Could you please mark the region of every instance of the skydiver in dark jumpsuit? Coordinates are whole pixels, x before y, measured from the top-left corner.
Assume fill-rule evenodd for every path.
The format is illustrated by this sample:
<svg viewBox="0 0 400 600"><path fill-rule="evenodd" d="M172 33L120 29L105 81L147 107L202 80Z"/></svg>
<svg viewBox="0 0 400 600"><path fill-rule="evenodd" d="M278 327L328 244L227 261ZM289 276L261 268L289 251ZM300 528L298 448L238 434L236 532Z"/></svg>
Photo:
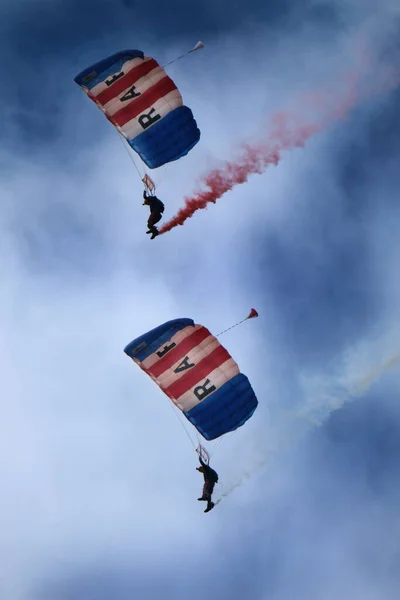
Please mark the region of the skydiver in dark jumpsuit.
<svg viewBox="0 0 400 600"><path fill-rule="evenodd" d="M144 200L143 205L148 205L150 208L150 216L147 223L148 229L147 234L152 234L150 239L154 239L159 233L157 227L154 225L161 220L164 209L164 203L155 196L149 195L147 193L144 189L143 196Z"/></svg>
<svg viewBox="0 0 400 600"><path fill-rule="evenodd" d="M202 460L203 459L199 456L201 467L196 468L199 472L203 473L204 479L204 484L203 488L202 497L197 499L200 501L207 501L207 506L204 512L209 512L214 507L214 503L212 502L211 498L215 484L218 482L218 475L215 470L214 470Z"/></svg>

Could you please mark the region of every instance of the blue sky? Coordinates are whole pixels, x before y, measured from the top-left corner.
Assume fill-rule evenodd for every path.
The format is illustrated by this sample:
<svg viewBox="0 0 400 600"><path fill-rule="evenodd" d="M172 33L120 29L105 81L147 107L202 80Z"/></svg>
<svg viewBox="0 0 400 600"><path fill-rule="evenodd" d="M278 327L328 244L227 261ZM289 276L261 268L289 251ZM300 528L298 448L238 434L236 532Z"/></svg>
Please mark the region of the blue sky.
<svg viewBox="0 0 400 600"><path fill-rule="evenodd" d="M400 125L398 88L371 98L304 147L284 154L280 165L238 187L181 227L150 243L145 233L146 214L136 173L112 128L72 81L86 65L121 48L138 47L165 63L203 39L205 49L171 66L169 71L195 114L202 133L201 143L185 158L159 174L159 194L166 205L166 218L175 214L206 169L232 158L236 145L260 132L271 116L301 94L327 84L335 86L338 76L353 63L358 39L375 58L366 74L373 80L386 65L398 68L398 2L341 1L304 0L297 2L181 2L108 1L54 2L25 0L17 5L3 1L0 11L3 87L0 97L3 115L0 155L2 209L0 214L2 379L0 457L1 598L7 600L99 600L204 598L268 600L397 600L399 586L399 359L399 185ZM123 355L123 347L133 338L167 319L187 315L216 333L245 316L253 305L261 317L225 335L224 342L252 382L261 403L251 422L219 445L212 462L220 474L216 509L205 516L196 500L202 485L191 446L161 392Z"/></svg>

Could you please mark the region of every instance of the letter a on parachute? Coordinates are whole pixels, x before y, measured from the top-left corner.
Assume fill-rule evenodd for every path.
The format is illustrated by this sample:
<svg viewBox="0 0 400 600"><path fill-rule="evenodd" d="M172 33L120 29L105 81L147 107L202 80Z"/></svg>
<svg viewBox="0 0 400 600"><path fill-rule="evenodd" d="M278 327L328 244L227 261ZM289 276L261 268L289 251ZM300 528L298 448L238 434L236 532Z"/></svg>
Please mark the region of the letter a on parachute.
<svg viewBox="0 0 400 600"><path fill-rule="evenodd" d="M124 352L150 376L206 440L213 440L242 426L253 414L257 407L258 402L248 378L239 371L239 367L228 352L204 326L194 323L193 319L182 318L169 321L142 335L126 346Z"/></svg>
<svg viewBox="0 0 400 600"><path fill-rule="evenodd" d="M184 156L196 145L200 138L200 132L191 110L183 104L182 96L174 82L154 58L144 56L141 50L125 50L116 53L88 67L73 79L85 92L92 101L102 110L106 117L126 139L128 143L139 155L143 161L151 170Z"/></svg>

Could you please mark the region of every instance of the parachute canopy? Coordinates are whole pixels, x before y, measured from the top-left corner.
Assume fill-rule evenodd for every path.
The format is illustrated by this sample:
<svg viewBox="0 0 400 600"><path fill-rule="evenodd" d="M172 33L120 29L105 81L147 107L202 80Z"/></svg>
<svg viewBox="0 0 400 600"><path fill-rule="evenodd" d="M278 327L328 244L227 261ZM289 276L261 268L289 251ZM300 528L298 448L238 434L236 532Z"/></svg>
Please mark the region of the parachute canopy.
<svg viewBox="0 0 400 600"><path fill-rule="evenodd" d="M187 317L169 321L142 335L126 346L124 352L150 376L196 428L206 440L213 440L242 426L253 414L258 404L257 398L247 377L239 371L239 367L228 352L206 328Z"/></svg>
<svg viewBox="0 0 400 600"><path fill-rule="evenodd" d="M200 132L191 110L183 104L182 96L173 81L155 59L145 56L141 50L125 50L116 53L88 67L73 79L97 105L104 113L107 118L126 139L130 146L138 153L145 164L152 169L183 157L196 145L200 138Z"/></svg>

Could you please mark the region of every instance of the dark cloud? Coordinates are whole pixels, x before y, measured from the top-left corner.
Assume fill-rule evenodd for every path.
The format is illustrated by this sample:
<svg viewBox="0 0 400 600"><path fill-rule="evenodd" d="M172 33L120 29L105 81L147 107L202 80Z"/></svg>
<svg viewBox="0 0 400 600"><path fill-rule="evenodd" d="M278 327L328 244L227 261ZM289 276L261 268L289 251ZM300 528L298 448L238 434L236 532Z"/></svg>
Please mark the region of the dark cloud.
<svg viewBox="0 0 400 600"><path fill-rule="evenodd" d="M57 8L48 3L29 5L25 4L19 13L8 15L8 26L14 40L14 47L31 58L45 59L57 55L61 58L66 51L71 51L76 57L83 48L89 48L103 40L106 47L112 39L130 40L134 45L148 36L172 42L179 38L210 37L256 24L264 23L273 27L293 27L301 21L313 22L321 27L327 26L329 30L340 25L340 11L329 5L317 5L309 0L301 0L294 5L290 0L250 0L249 2L226 0L216 2L195 0L191 3L184 0L153 0L150 5L146 0L83 0L68 0L57 3Z"/></svg>
<svg viewBox="0 0 400 600"><path fill-rule="evenodd" d="M233 2L229 0L188 2L184 0L154 0L150 5L143 0L128 1L96 0L71 0L57 3L57 7L50 3L23 4L20 11L8 11L3 22L2 48L9 58L2 67L2 75L8 82L3 99L10 98L18 104L42 102L41 88L45 87L48 95L50 81L54 82L53 101L57 90L61 101L63 88L62 80L67 79L69 84L73 73L89 63L123 47L148 47L150 39L152 44L190 44L201 38L206 41L237 29L240 35L238 39L239 44L245 43L242 38L254 34L254 27L262 25L276 29L296 28L302 20L327 28L327 33L335 30L335 9L315 7L310 0L303 0L295 5L288 0ZM45 105L45 115L49 115L49 107Z"/></svg>
<svg viewBox="0 0 400 600"><path fill-rule="evenodd" d="M365 118L363 114L359 116L354 115L352 139L343 147L338 148L333 157L339 164L338 175L339 182L347 198L346 206L349 216L362 216L367 208L368 212L377 199L371 198L366 192L366 183L379 182L384 192L388 191L386 186L390 185L394 189L398 186L400 179L398 172L390 172L390 182L387 178L387 171L391 169L391 164L400 153L400 115L398 109L400 98L400 90L395 90L375 108L372 117ZM379 202L389 203L394 200L391 193L382 193L379 198Z"/></svg>
<svg viewBox="0 0 400 600"><path fill-rule="evenodd" d="M3 6L2 32L0 48L7 60L2 63L3 88L0 101L6 114L2 137L23 152L35 145L45 147L63 137L65 143L67 139L62 117L65 99L71 97L74 75L85 66L123 47L141 47L151 54L151 48L172 44L186 48L201 38L206 42L234 32L232 42L246 51L246 43L260 27L265 27L266 36L271 32L292 36L305 24L315 27L326 38L334 36L345 28L342 11L330 4L317 4L311 0L304 0L294 3L289 0L252 0L248 2L227 0L212 1L154 0L150 6L146 0L61 0L56 6L47 2L23 3L20 9Z"/></svg>
<svg viewBox="0 0 400 600"><path fill-rule="evenodd" d="M370 393L367 400L358 400L351 404L344 406L341 411L333 414L322 432L316 432L312 441L318 445L318 452L309 454L311 466L319 470L328 469L331 479L337 489L343 488L342 494L352 493L356 487L362 492L366 489L372 495L389 502L390 498L397 498L396 503L400 498L400 438L399 434L400 422L400 414L395 395L389 392L387 398Z"/></svg>

